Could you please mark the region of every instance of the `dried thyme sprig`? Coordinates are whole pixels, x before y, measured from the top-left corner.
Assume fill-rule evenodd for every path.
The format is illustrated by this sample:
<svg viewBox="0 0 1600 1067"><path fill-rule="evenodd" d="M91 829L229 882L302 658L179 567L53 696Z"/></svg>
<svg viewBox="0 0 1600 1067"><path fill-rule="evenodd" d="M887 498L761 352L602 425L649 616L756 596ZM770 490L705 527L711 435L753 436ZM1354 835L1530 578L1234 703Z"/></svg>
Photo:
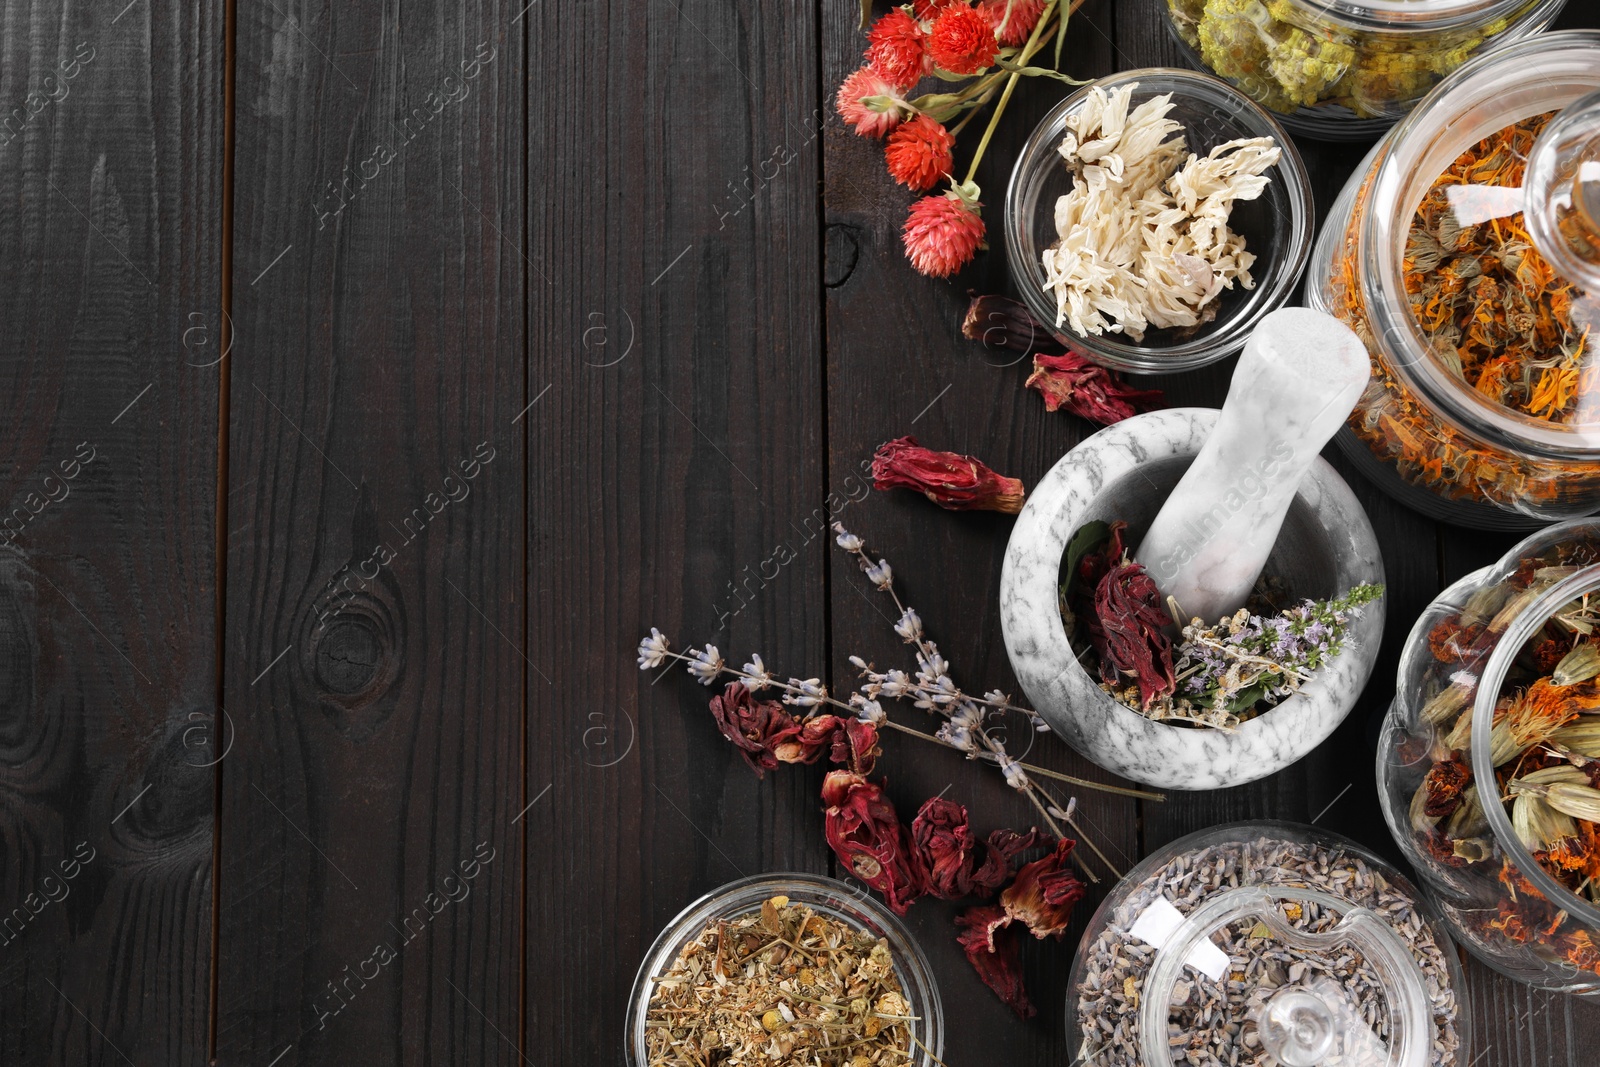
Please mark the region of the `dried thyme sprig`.
<svg viewBox="0 0 1600 1067"><path fill-rule="evenodd" d="M1131 702L1116 690L1111 691L1124 703L1159 721L1179 721L1222 729L1235 729L1246 715L1261 702L1275 703L1287 698L1341 652L1349 623L1364 606L1380 598L1384 587L1364 582L1337 599L1305 602L1274 616L1265 617L1243 610L1211 626L1194 619L1182 627L1182 641L1175 649L1176 693L1158 698L1142 710L1136 693Z"/></svg>

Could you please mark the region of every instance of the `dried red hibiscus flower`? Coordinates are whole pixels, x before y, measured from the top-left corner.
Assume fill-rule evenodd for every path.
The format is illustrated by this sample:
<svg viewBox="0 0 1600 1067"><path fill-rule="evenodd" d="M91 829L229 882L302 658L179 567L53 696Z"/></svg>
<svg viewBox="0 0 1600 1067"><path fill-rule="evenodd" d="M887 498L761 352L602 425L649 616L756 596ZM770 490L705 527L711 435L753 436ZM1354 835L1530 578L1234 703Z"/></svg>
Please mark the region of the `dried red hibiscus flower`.
<svg viewBox="0 0 1600 1067"><path fill-rule="evenodd" d="M825 836L830 846L856 877L883 894L887 903L896 914L903 914L925 891L925 877L892 804L883 796L882 787L850 771L832 771L825 777L822 793L825 809Z"/></svg>
<svg viewBox="0 0 1600 1067"><path fill-rule="evenodd" d="M1043 396L1047 411L1054 412L1063 407L1098 425L1110 425L1161 405L1164 395L1158 390L1136 390L1107 370L1074 351L1059 355L1037 354L1033 357L1033 372L1024 385L1035 389Z"/></svg>
<svg viewBox="0 0 1600 1067"><path fill-rule="evenodd" d="M1009 927L1010 919L999 905L985 905L966 909L957 916L958 941L968 959L986 985L990 988L1024 1020L1037 1013L1024 988L1019 959L1020 935Z"/></svg>
<svg viewBox="0 0 1600 1067"><path fill-rule="evenodd" d="M907 436L886 442L875 453L871 464L876 489L909 488L921 492L931 501L951 510L992 510L1010 514L1020 512L1025 491L1020 480L1001 476L976 459L954 453L934 451L919 445L913 437Z"/></svg>
<svg viewBox="0 0 1600 1067"><path fill-rule="evenodd" d="M710 708L721 733L736 746L747 763L762 778L766 770L776 768L780 761L775 752L777 748L798 743L801 728L778 701L758 701L740 681L727 684L722 693L711 698Z"/></svg>
<svg viewBox="0 0 1600 1067"><path fill-rule="evenodd" d="M1156 697L1176 690L1171 641L1164 629L1171 619L1162 608L1159 590L1142 565L1124 559L1102 577L1094 594L1094 612L1102 639L1095 646L1101 660L1101 675L1106 682L1121 686L1131 676L1137 684L1143 706L1147 708Z"/></svg>
<svg viewBox="0 0 1600 1067"><path fill-rule="evenodd" d="M710 708L721 733L734 744L759 778L782 763L813 764L826 753L831 761L861 775L870 774L879 753L877 727L869 722L845 719L829 714L796 721L777 701L759 701L742 682L730 682L721 693L711 699Z"/></svg>
<svg viewBox="0 0 1600 1067"><path fill-rule="evenodd" d="M925 802L912 823L911 837L926 878L926 892L941 899L954 900L970 896L987 897L996 893L1012 874L1012 861L1018 854L1049 839L1035 829L1023 834L1008 830L993 831L986 840L977 839L971 831L966 807L936 796Z"/></svg>
<svg viewBox="0 0 1600 1067"><path fill-rule="evenodd" d="M1060 839L1052 853L1020 868L1013 882L999 897L1008 919L1023 923L1037 938L1054 937L1058 939L1065 933L1074 905L1085 895L1086 887L1073 873L1069 865L1069 857L1076 843L1070 839Z"/></svg>

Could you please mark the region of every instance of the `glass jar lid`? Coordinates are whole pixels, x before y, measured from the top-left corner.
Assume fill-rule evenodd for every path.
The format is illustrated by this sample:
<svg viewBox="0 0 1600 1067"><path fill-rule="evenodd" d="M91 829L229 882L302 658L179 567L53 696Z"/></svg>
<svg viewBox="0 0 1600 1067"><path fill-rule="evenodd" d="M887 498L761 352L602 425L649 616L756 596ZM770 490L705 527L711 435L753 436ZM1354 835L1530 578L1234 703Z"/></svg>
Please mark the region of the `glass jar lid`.
<svg viewBox="0 0 1600 1067"><path fill-rule="evenodd" d="M1184 917L1161 897L1144 911L1131 933L1159 946L1143 989L1139 1021L1143 1049L1180 1048L1187 1028L1185 1020L1202 996L1194 971L1226 986L1230 999L1242 995L1252 1027L1241 1027L1236 1038L1248 1052L1259 1046L1270 1058L1264 1062L1291 1067L1425 1067L1431 1060L1433 1029L1425 979L1409 948L1381 914L1315 889L1281 885L1251 885L1217 893ZM1339 916L1337 924L1321 933L1295 928L1286 919L1314 908ZM1357 972L1341 981L1332 975L1359 960ZM1227 1060L1229 1050L1211 1050Z"/></svg>
<svg viewBox="0 0 1600 1067"><path fill-rule="evenodd" d="M1290 0L1292 7L1303 10L1318 26L1330 20L1357 29L1405 32L1410 30L1433 33L1454 28L1479 26L1488 21L1512 17L1535 5L1536 0Z"/></svg>
<svg viewBox="0 0 1600 1067"><path fill-rule="evenodd" d="M1591 457L1600 451L1600 328L1600 43L1600 33L1569 31L1539 36L1478 57L1449 77L1395 130L1373 179L1373 207L1363 220L1363 270L1391 307L1373 323L1399 376L1465 428L1537 455Z"/></svg>

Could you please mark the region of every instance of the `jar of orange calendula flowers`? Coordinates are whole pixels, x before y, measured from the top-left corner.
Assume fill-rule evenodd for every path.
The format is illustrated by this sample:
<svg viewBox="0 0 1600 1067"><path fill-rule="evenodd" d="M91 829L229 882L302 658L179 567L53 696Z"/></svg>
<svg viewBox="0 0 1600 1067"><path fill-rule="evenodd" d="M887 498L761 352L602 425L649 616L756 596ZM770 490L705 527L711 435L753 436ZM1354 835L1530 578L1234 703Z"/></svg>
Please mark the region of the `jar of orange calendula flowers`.
<svg viewBox="0 0 1600 1067"><path fill-rule="evenodd" d="M1407 504L1436 518L1479 528L1527 528L1600 511L1600 363L1595 362L1600 322L1600 31L1568 31L1539 36L1473 59L1445 79L1376 146L1337 200L1315 250L1308 276L1307 303L1340 317L1362 336L1372 356L1373 376L1339 440L1366 475Z"/></svg>
<svg viewBox="0 0 1600 1067"><path fill-rule="evenodd" d="M1583 519L1553 525L1515 545L1497 564L1469 575L1442 592L1417 620L1402 651L1395 694L1379 745L1376 779L1388 826L1457 940L1494 969L1539 988L1590 995L1600 993L1600 520Z"/></svg>

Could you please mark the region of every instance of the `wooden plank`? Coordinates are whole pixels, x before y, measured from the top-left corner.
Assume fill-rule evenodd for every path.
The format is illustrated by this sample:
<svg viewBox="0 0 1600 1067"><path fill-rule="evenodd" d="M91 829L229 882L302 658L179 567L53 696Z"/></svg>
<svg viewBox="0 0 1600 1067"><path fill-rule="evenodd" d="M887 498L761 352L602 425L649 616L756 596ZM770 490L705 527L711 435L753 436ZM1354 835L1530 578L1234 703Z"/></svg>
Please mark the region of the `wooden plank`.
<svg viewBox="0 0 1600 1067"><path fill-rule="evenodd" d="M0 977L0 1061L7 1063L206 1063L210 987L213 779L207 742L215 701L215 535L220 285L223 26L221 7L153 0L134 8L66 2L12 6L0 37L0 187L10 208L0 215L0 257L9 267L0 295L0 427L8 447L0 535Z"/></svg>
<svg viewBox="0 0 1600 1067"><path fill-rule="evenodd" d="M658 679L635 670L631 649L656 624L682 646L712 641L736 664L758 651L772 669L811 677L827 669L823 588L826 545L809 517L824 504L821 401L816 30L812 6L673 0L645 5L606 4L581 20L548 3L527 11L536 83L529 85L529 250L549 278L530 280L530 390L550 389L529 419L529 657L549 678L530 677L527 795L551 790L527 816L528 860L526 1024L529 1060L540 1065L619 1059L627 992L644 951L667 920L698 895L742 875L781 870L829 871L818 796L823 768L783 768L758 782L716 730L705 705L710 694L677 669Z"/></svg>
<svg viewBox="0 0 1600 1067"><path fill-rule="evenodd" d="M522 292L530 268L521 240L524 52L516 5L486 1L327 7L280 0L238 9L235 221L226 698L240 737L224 767L217 1051L223 1062L288 1065L357 1062L519 1063L520 754L523 682L523 452L519 414L526 405Z"/></svg>
<svg viewBox="0 0 1600 1067"><path fill-rule="evenodd" d="M857 137L832 111L832 97L843 78L860 65L864 43L851 5L825 6L823 30L824 91L829 101L825 164L829 264L827 360L830 485L841 500L859 483L861 465L883 441L910 433L926 446L971 454L1031 486L1093 426L1065 414L1048 414L1037 394L1022 389L1030 361L1017 353L987 349L959 336L968 290L1003 292L1010 290L1001 225L1004 191L1021 143L1070 88L1038 78L1019 85L979 169L990 248L951 282L917 276L904 257L899 233L912 197L885 174L881 143ZM893 565L901 594L918 612L964 688L999 688L1022 698L1005 653L997 611L999 574L1012 519L988 513L944 513L912 493L876 494L846 507L841 519ZM1024 1025L979 980L955 943L955 905L929 900L914 905L907 918L936 970L947 1011L958 1008L958 1023L948 1029L946 1062L1063 1063L1067 967L1084 924L1112 880L1107 877L1079 907L1077 921L1064 939L1024 950L1025 973L1038 1018ZM1038 814L993 771L965 762L958 754L891 733L881 764L898 808L909 816L924 799L940 793L967 806L977 830L1038 824ZM882 667L915 667L908 650L892 632L893 608L867 584L854 563L835 549L830 559L834 684L843 693L857 682L847 657L854 653ZM1132 801L1078 789L1080 820L1123 871L1136 860L1136 809ZM1090 23L1109 24L1113 3L1091 0L1071 23L1063 68L1075 77L1101 76L1117 66L1109 41ZM1060 771L1101 781L1109 777L1052 737L1012 727L1012 754ZM963 174L987 116L962 133L956 158ZM929 732L938 725L908 706L890 706L896 720Z"/></svg>

